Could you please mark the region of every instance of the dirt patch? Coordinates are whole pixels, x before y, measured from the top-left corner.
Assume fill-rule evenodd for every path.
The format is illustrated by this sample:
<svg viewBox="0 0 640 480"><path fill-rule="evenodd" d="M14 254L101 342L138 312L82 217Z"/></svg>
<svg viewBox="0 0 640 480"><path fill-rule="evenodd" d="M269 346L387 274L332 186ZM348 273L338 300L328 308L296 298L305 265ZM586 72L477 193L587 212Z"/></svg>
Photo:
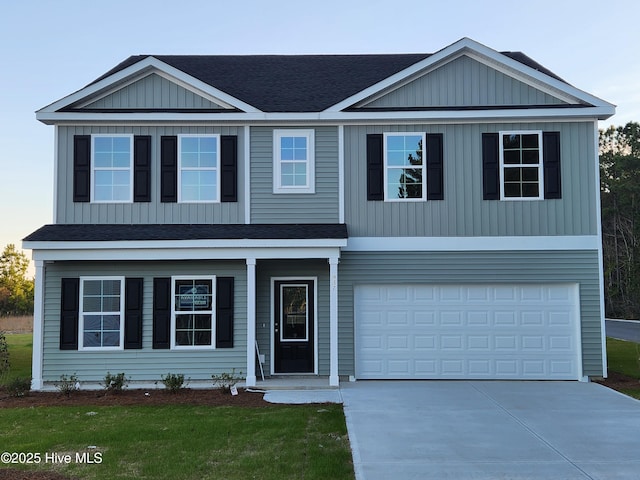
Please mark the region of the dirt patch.
<svg viewBox="0 0 640 480"><path fill-rule="evenodd" d="M625 391L624 393L631 391L634 391L640 395L640 379L628 376L615 372L609 372L606 379L594 380L598 383L618 391Z"/></svg>
<svg viewBox="0 0 640 480"><path fill-rule="evenodd" d="M79 390L67 396L58 392L31 392L25 397L11 397L4 391L0 391L0 408L29 407L56 406L109 406L120 405L124 406L145 405L183 405L264 407L273 405L263 400L263 392L249 392L242 388L238 389L238 395L234 396L219 389L193 389L185 388L176 393L171 393L165 390L126 389L118 393L101 391Z"/></svg>
<svg viewBox="0 0 640 480"><path fill-rule="evenodd" d="M6 316L0 317L0 331L3 331L7 333L31 333L33 330L33 316L29 315L30 316Z"/></svg>

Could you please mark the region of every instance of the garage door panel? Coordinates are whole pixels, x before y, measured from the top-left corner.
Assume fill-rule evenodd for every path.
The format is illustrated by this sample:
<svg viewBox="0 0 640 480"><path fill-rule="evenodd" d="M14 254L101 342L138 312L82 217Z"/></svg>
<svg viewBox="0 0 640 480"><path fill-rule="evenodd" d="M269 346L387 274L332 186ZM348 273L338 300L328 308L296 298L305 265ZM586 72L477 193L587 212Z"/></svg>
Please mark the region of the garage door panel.
<svg viewBox="0 0 640 480"><path fill-rule="evenodd" d="M394 286L356 287L355 301L356 319L356 378L364 378L539 379L579 379L578 301L577 285L443 285Z"/></svg>

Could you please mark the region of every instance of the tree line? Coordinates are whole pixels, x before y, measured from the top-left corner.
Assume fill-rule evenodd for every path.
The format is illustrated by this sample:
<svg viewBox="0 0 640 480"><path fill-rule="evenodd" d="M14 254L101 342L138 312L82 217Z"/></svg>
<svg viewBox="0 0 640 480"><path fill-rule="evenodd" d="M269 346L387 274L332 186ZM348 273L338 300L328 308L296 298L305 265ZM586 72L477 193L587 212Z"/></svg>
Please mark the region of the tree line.
<svg viewBox="0 0 640 480"><path fill-rule="evenodd" d="M599 140L603 253L606 315L611 318L640 318L640 124L632 121L623 126L613 127L600 131Z"/></svg>
<svg viewBox="0 0 640 480"><path fill-rule="evenodd" d="M4 249L0 259L0 316L15 315L30 315L33 313L34 297L34 280L27 277L27 273L29 265L29 260L24 253L18 251L14 244L9 244Z"/></svg>

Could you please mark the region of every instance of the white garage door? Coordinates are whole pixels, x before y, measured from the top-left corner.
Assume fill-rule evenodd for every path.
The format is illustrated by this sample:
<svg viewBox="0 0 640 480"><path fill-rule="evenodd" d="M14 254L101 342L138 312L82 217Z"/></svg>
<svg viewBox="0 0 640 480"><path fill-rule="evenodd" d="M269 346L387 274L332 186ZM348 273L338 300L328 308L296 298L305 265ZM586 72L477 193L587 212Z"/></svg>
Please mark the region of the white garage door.
<svg viewBox="0 0 640 480"><path fill-rule="evenodd" d="M579 379L581 375L578 318L578 284L554 285L375 285L355 287L356 354L356 378L363 379Z"/></svg>

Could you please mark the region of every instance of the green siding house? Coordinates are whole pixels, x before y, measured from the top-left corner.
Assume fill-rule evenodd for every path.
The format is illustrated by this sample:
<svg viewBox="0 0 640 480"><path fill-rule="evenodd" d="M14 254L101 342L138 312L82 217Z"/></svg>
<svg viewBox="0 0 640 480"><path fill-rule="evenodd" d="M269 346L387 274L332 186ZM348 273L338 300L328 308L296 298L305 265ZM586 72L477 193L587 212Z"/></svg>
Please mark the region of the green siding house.
<svg viewBox="0 0 640 480"><path fill-rule="evenodd" d="M248 386L260 385L263 376L320 376L331 386L359 379L545 379L581 380L606 375L598 159L598 122L613 115L616 107L571 85L521 52L500 52L465 38L432 54L245 56L132 56L80 90L37 111L37 120L54 127L55 220L24 238L23 247L32 250L36 266L33 389L48 389L64 374L76 373L84 388L94 388L109 372L126 372L134 385L152 384L167 372L184 374L194 384L211 385L211 375L241 370Z"/></svg>

